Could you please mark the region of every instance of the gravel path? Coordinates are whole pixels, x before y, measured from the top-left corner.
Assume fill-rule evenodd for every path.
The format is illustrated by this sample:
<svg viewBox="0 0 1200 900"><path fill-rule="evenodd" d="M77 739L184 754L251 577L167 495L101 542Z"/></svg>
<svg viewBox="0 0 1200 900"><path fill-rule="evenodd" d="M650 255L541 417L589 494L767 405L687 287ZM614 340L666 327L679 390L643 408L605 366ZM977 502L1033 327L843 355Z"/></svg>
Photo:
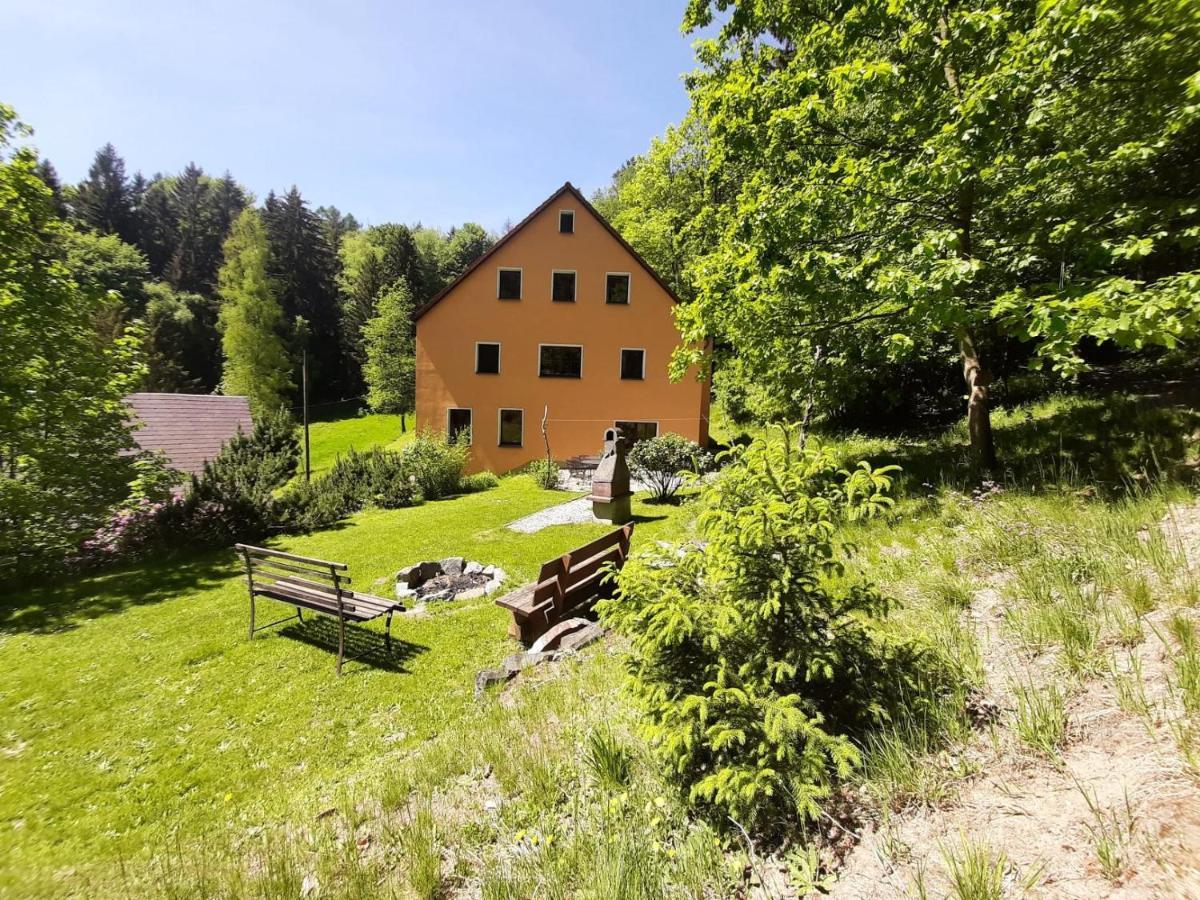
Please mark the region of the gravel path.
<svg viewBox="0 0 1200 900"><path fill-rule="evenodd" d="M606 520L597 519L592 513L592 504L585 496L551 507L509 523L506 527L511 530L523 533L535 533L549 526L571 524L606 524Z"/></svg>

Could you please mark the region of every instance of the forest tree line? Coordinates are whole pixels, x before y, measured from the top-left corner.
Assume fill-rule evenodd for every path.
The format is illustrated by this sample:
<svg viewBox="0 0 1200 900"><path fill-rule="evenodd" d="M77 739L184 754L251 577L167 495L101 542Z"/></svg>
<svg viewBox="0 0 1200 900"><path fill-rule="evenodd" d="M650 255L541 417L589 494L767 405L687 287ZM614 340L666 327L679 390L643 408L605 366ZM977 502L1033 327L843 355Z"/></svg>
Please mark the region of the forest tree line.
<svg viewBox="0 0 1200 900"><path fill-rule="evenodd" d="M68 271L85 290L114 293L120 302L96 322L102 335L114 340L138 321L146 371L139 386L149 391L247 394L257 412L297 403L301 352L308 350L310 397L318 402L371 395L377 409L397 411L412 409L411 337L398 332L386 348L377 341L375 366L368 370L368 324L381 313L394 322L398 305L411 333L411 314L492 245L494 237L472 222L446 231L391 223L367 227L332 205L312 209L295 186L283 194L269 193L261 204L229 173L214 177L192 162L177 174L130 175L118 151L110 143L99 149L85 179L75 185L62 185L50 160L40 159L36 171L52 193L54 209L67 226L62 233ZM376 384L367 383L366 371L376 371Z"/></svg>

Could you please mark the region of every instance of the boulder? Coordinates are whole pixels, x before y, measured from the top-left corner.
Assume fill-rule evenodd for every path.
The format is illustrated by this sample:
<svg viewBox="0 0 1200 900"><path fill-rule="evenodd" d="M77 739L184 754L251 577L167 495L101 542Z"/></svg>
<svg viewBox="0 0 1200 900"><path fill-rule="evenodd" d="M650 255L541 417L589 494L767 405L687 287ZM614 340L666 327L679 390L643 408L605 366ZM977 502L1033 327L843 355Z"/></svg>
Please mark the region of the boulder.
<svg viewBox="0 0 1200 900"><path fill-rule="evenodd" d="M471 588L461 591L455 595L455 600L469 600L478 598L484 596L488 593L488 589L485 584L480 586Z"/></svg>
<svg viewBox="0 0 1200 900"><path fill-rule="evenodd" d="M396 598L401 600L416 597L417 591L403 582L397 582L395 589Z"/></svg>
<svg viewBox="0 0 1200 900"><path fill-rule="evenodd" d="M449 557L440 561L440 567L443 574L457 577L463 574L465 559L462 557Z"/></svg>
<svg viewBox="0 0 1200 900"><path fill-rule="evenodd" d="M444 589L423 596L423 600L428 602L437 601L442 601L451 599L454 595L453 591L450 589Z"/></svg>
<svg viewBox="0 0 1200 900"><path fill-rule="evenodd" d="M481 563L475 561L471 561L465 564L463 571L463 575L472 575L483 574L484 568Z"/></svg>

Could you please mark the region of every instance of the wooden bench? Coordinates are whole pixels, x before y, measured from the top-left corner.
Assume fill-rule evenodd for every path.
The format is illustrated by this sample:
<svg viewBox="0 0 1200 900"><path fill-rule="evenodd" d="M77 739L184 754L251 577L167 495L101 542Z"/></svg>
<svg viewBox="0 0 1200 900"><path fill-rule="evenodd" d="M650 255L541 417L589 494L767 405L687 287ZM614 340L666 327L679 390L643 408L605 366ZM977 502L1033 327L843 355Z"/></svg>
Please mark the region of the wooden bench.
<svg viewBox="0 0 1200 900"><path fill-rule="evenodd" d="M249 638L267 628L293 620L303 622L303 609L338 619L338 650L337 673L340 677L345 656L345 622L362 623L386 614L385 645L391 649L390 629L393 613L405 611L404 605L394 601L350 590L344 586L351 583L346 564L320 560L237 543L235 547L243 558L248 581L250 601ZM256 627L255 620L255 603L257 597L266 597L294 606L296 614Z"/></svg>
<svg viewBox="0 0 1200 900"><path fill-rule="evenodd" d="M557 622L589 609L597 598L608 595L610 586L604 582L610 564L619 569L628 557L634 524L630 523L594 541L542 565L537 582L517 589L494 602L511 611L513 620L509 630L510 635L529 645Z"/></svg>

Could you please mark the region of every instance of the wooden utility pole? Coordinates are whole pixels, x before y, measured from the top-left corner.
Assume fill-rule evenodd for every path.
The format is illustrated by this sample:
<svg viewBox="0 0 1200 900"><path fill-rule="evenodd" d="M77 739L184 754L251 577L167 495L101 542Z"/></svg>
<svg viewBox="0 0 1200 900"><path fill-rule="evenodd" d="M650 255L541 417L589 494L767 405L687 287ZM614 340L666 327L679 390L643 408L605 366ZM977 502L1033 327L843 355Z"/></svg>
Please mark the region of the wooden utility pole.
<svg viewBox="0 0 1200 900"><path fill-rule="evenodd" d="M302 352L302 396L304 443L305 477L306 482L311 480L311 464L308 395L307 364L307 351L306 346Z"/></svg>

